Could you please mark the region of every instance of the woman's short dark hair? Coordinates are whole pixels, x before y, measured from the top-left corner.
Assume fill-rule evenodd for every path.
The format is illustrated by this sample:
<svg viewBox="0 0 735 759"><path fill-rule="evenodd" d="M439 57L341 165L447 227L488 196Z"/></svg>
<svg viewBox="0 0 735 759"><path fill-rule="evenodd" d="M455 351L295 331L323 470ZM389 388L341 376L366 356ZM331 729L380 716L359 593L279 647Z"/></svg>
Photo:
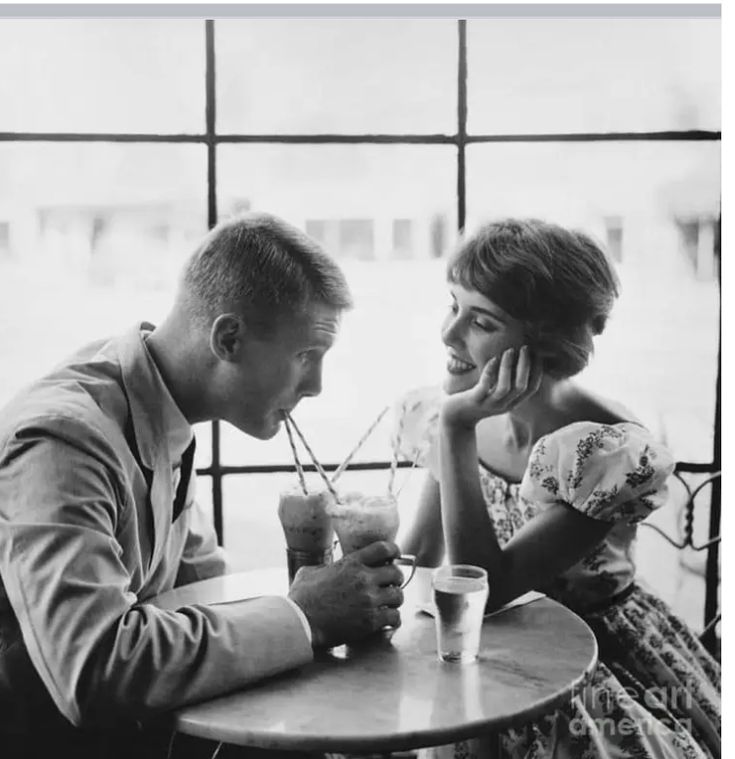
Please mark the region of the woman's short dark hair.
<svg viewBox="0 0 735 759"><path fill-rule="evenodd" d="M535 219L505 219L484 225L478 232L464 240L448 262L447 275L449 281L481 293L514 318L524 322L528 344L543 357L545 371L555 377L569 377L581 371L587 364L593 348L592 338L603 331L613 303L619 292L619 280L605 253L587 234Z"/></svg>
<svg viewBox="0 0 735 759"><path fill-rule="evenodd" d="M219 315L228 312L239 313L263 333L270 332L280 320L297 318L311 302L318 302L339 310L351 308L352 298L344 274L331 257L309 236L275 216L263 213L246 213L221 223L212 229L189 260L184 270L180 296L193 318L206 327Z"/></svg>

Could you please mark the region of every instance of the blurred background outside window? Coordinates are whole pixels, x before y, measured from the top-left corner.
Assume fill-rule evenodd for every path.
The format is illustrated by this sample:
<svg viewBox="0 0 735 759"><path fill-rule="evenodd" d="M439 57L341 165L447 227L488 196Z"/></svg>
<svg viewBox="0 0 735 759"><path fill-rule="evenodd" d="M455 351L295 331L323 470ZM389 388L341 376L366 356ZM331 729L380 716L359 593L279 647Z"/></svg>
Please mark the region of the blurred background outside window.
<svg viewBox="0 0 735 759"><path fill-rule="evenodd" d="M607 246L622 281L622 296L582 383L629 406L684 462L712 461L720 293L717 264L720 177L720 110L720 23L713 19L488 19L467 21L467 145L464 169L457 162L458 21L425 19L219 20L214 25L216 108L216 203L220 219L246 209L272 211L304 229L339 259L354 291L356 308L345 317L340 338L326 359L323 395L301 403L296 416L321 460L338 464L382 408L410 388L440 383L445 363L438 330L447 304L443 271L460 223L458 176L469 230L488 219L511 215L535 216L583 228ZM205 141L205 23L197 20L2 20L0 24L0 187L0 402L87 340L122 331L137 320L159 321L171 304L179 269L207 228L208 156ZM275 513L278 491L294 482L287 473L224 477L224 540L238 568L283 564L283 543ZM644 576L696 627L702 627L701 559L682 554L642 530L638 554ZM223 465L290 464L285 434L263 444L222 425ZM390 460L390 425L386 419L361 451L360 461ZM347 472L344 486L384 490L388 472ZM405 521L409 519L422 476L399 472ZM208 425L199 426L198 466L211 464ZM673 507L653 519L675 533L680 512ZM318 136L392 135L392 140L331 141ZM199 478L200 499L211 506L209 480ZM605 139L607 133L643 133L641 140ZM597 135L595 139L552 139L569 134ZM84 139L91 133L117 135L116 139ZM711 138L684 139L694 129ZM696 521L705 539L706 516Z"/></svg>

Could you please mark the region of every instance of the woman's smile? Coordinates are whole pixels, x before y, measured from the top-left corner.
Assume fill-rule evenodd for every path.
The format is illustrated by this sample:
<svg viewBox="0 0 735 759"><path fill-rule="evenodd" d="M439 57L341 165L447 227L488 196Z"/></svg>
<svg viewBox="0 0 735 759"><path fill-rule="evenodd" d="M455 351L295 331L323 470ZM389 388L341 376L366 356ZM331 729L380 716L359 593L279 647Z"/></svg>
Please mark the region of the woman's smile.
<svg viewBox="0 0 735 759"><path fill-rule="evenodd" d="M448 356L446 367L448 373L454 375L463 375L475 370L477 368L475 364L461 359L450 352Z"/></svg>

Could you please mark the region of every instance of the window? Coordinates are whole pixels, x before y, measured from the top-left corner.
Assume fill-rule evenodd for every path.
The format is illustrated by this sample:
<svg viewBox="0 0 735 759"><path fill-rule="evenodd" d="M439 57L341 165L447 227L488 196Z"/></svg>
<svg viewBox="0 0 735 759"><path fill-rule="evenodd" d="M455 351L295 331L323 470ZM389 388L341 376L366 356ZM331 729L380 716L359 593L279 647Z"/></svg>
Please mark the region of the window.
<svg viewBox="0 0 735 759"><path fill-rule="evenodd" d="M24 20L2 18L0 22L0 59L3 75L0 79L0 101L3 105L0 126L1 131L84 132L201 132L204 128L204 38L201 21L191 20L138 20L46 19Z"/></svg>
<svg viewBox="0 0 735 759"><path fill-rule="evenodd" d="M232 20L216 24L218 132L225 133L276 134L339 134L449 132L454 128L456 117L456 22L444 20L362 19L357 23L336 19L312 19L286 20L264 19L260 20Z"/></svg>
<svg viewBox="0 0 735 759"><path fill-rule="evenodd" d="M10 226L9 222L0 221L0 257L9 256L10 252Z"/></svg>
<svg viewBox="0 0 735 759"><path fill-rule="evenodd" d="M720 24L718 19L604 18L551 19L499 19L471 21L468 25L468 57L469 131L473 134L531 134L677 131L720 128Z"/></svg>
<svg viewBox="0 0 735 759"><path fill-rule="evenodd" d="M444 261L460 230L503 215L536 215L583 227L608 246L623 284L623 295L582 382L627 404L667 441L686 470L706 472L717 467L718 404L720 140L720 24L714 19L351 19L225 20L0 20L0 72L0 123L0 337L4 360L0 381L0 402L86 340L124 329L136 319L160 320L172 300L178 269L210 223L245 209L267 209L302 227L338 258L353 288L357 307L345 317L341 337L327 358L323 394L300 405L297 416L323 463L338 464L385 405L408 388L440 382L445 357L438 333L444 307ZM276 493L292 480L286 436L264 443L250 440L226 425L200 425L196 464L212 481L200 480L200 500L208 502L239 567L280 563ZM356 459L366 470L347 473L355 487L384 488L391 443L387 421L376 430ZM405 472L405 493L413 492L420 478Z"/></svg>
<svg viewBox="0 0 735 759"><path fill-rule="evenodd" d="M413 245L412 241L413 221L410 219L397 219L393 221L392 249L394 258L411 258L413 254Z"/></svg>
<svg viewBox="0 0 735 759"><path fill-rule="evenodd" d="M619 216L608 216L603 219L605 230L605 238L606 248L615 263L621 264L623 260L623 218Z"/></svg>
<svg viewBox="0 0 735 759"><path fill-rule="evenodd" d="M374 244L373 221L369 219L345 219L339 221L339 249L344 257L365 261L372 260L375 256Z"/></svg>

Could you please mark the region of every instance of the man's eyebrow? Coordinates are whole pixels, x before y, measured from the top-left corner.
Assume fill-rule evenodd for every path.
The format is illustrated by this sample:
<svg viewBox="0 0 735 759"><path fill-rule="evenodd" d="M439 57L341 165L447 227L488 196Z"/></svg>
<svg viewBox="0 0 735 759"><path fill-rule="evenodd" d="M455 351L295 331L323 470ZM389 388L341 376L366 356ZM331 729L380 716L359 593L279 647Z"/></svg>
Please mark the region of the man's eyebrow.
<svg viewBox="0 0 735 759"><path fill-rule="evenodd" d="M333 334L321 334L312 338L306 345L305 349L310 350L322 348L331 346L335 342Z"/></svg>
<svg viewBox="0 0 735 759"><path fill-rule="evenodd" d="M488 309L477 306L473 306L469 309L474 312L483 314L488 316L498 321L504 325L507 325L507 321L506 318L497 313L492 311Z"/></svg>

